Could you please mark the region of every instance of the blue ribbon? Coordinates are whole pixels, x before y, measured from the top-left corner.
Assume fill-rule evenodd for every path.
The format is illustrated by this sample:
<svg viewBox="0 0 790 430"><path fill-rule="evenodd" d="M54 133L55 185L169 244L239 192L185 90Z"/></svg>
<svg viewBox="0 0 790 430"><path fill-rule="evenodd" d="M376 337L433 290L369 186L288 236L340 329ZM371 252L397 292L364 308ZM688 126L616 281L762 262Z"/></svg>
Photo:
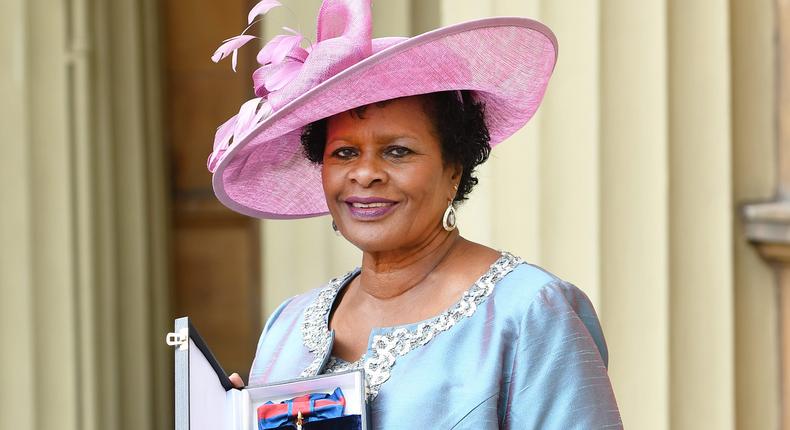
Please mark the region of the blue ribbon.
<svg viewBox="0 0 790 430"><path fill-rule="evenodd" d="M332 394L322 393L313 393L309 395L309 414L303 414L303 422L312 422L341 417L343 416L345 399L341 389L337 387ZM282 410L282 413L265 418L259 418L258 425L258 430L271 430L296 421L297 414L293 412L294 401L298 399L301 400L303 396L291 399L276 404L270 401L258 407L259 417L261 416L261 409L274 407L277 410ZM318 400L323 400L331 402L318 407L315 405Z"/></svg>

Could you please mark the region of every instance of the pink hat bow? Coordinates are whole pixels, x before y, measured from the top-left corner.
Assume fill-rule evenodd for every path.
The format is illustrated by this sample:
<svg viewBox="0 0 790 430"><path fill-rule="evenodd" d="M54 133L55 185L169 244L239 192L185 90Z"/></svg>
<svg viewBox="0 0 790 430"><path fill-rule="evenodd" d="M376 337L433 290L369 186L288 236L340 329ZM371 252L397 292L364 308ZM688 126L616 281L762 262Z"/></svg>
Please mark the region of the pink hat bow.
<svg viewBox="0 0 790 430"><path fill-rule="evenodd" d="M258 52L257 59L261 66L253 74L253 87L257 97L243 104L238 114L219 127L215 136L214 149L208 160L208 168L212 173L227 153L232 143L239 140L272 114L312 88L372 54L372 17L370 0L325 0L318 13L317 32L317 41L309 50L300 46L303 36L292 29L284 28L291 34L277 35ZM211 58L216 62L232 54L234 71L237 49L256 37L243 34L225 41ZM275 0L264 0L255 5L248 16L251 25L257 17L282 4Z"/></svg>

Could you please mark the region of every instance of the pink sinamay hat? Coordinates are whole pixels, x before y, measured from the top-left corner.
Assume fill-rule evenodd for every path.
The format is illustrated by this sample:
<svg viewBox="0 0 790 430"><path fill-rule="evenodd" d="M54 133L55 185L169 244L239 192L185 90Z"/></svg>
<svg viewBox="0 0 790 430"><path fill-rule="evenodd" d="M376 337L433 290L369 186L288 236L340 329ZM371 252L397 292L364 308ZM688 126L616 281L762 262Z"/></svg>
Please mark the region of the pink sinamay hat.
<svg viewBox="0 0 790 430"><path fill-rule="evenodd" d="M303 155L300 136L305 125L353 108L400 97L452 90L471 90L476 99L485 103L486 122L489 128L492 147L513 134L527 123L541 102L557 57L557 41L551 30L537 21L515 17L487 18L445 27L410 38L372 38L371 0L324 0L318 15L317 40L308 50L300 46L301 35L287 28L290 34L277 36L260 51L257 59L261 66L253 75L256 98L243 104L238 114L218 128L208 166L213 173L213 187L219 201L235 211L258 218L277 219L302 218L322 215L328 212L322 187L320 167L313 164ZM212 58L217 61L232 54L235 69L236 49L255 37L243 34L225 41ZM280 4L275 0L263 0L249 14L250 21Z"/></svg>

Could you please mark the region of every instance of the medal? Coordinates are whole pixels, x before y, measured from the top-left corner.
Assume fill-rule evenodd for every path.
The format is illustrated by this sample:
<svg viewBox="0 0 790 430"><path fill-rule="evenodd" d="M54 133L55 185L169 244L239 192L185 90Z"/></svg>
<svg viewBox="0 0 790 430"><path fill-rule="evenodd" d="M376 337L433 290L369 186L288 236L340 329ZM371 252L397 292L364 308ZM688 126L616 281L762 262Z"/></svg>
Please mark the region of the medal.
<svg viewBox="0 0 790 430"><path fill-rule="evenodd" d="M286 400L276 404L270 401L258 407L258 430L272 430L287 425L295 425L298 430L302 430L305 423L313 422L342 417L345 407L345 398L340 388L336 388L333 393L312 393Z"/></svg>

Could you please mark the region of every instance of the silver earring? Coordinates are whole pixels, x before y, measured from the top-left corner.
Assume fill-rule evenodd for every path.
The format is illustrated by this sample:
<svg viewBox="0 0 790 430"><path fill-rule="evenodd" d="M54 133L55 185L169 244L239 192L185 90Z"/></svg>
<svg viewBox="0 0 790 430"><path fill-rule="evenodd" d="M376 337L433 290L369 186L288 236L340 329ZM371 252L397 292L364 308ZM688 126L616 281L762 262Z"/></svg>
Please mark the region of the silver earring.
<svg viewBox="0 0 790 430"><path fill-rule="evenodd" d="M341 234L334 220L332 220L331 225L332 229L334 232L336 236L341 236Z"/></svg>
<svg viewBox="0 0 790 430"><path fill-rule="evenodd" d="M452 200L443 215L442 222L443 228L447 231L453 231L457 225L457 221L455 209Z"/></svg>

